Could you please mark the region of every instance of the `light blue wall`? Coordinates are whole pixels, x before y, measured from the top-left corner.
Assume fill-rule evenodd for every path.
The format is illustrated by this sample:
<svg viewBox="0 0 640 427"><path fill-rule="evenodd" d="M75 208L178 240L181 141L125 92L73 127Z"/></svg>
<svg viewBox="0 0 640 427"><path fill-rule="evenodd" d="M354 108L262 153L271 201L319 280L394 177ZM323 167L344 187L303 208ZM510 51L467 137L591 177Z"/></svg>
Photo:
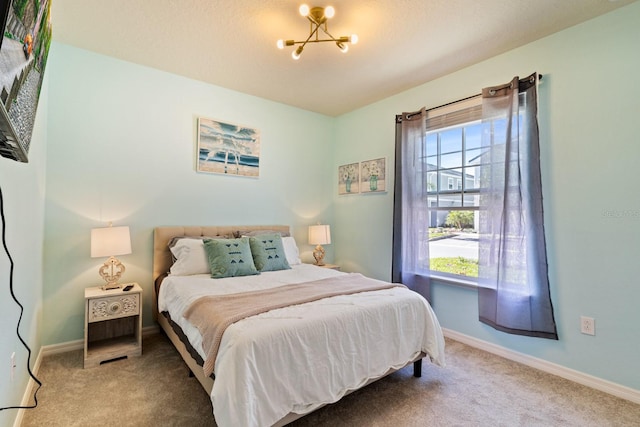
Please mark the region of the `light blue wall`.
<svg viewBox="0 0 640 427"><path fill-rule="evenodd" d="M6 237L6 244L14 264L13 279L13 287L15 295L24 308L20 329L20 334L32 350L31 361L32 369L41 346L42 310L42 280L44 209L46 149L47 143L47 108L49 72L46 70L30 146L28 163L19 163L0 156L0 184L2 188L6 226L3 231ZM0 246L0 407L15 406L20 405L29 380L27 368L27 351L17 337L16 330L20 309L11 296L10 291L10 260L1 244ZM0 411L0 426L12 426L17 410ZM12 352L16 353L16 365L13 381L11 381L9 365Z"/></svg>
<svg viewBox="0 0 640 427"><path fill-rule="evenodd" d="M54 344L83 338L83 291L85 287L99 285L98 268L104 260L90 258L90 230L113 221L114 225L129 225L132 236L132 254L118 257L127 266L123 280L139 282L144 290L144 326L152 326L151 305L153 290L151 280L153 227L163 225L206 225L289 224L303 252L303 259L310 260L312 248L306 244L307 226L318 221L332 222L332 166L333 119L327 117L61 44L53 43L50 58L49 144L44 249L44 315L43 344ZM198 115L259 129L261 134L260 179L195 173L196 119Z"/></svg>
<svg viewBox="0 0 640 427"><path fill-rule="evenodd" d="M635 3L610 14L335 119L54 43L52 48L28 165L0 159L0 183L4 191L8 241L16 266L16 292L26 308L22 331L35 352L43 345L82 339L84 287L101 283L96 273L101 260L89 258L89 229L111 222L132 227L133 254L120 257L127 267L124 279L141 283L145 290L145 325L150 325L152 228L158 225L280 223L290 224L307 260L311 260L305 226L318 220L332 224L333 243L327 247L329 257L349 269L387 280L390 276L393 193L337 197L337 165L385 156L392 172L395 115L403 111L435 106L480 92L480 88L537 70L546 75L540 88L543 180L551 283L560 336L559 342L509 336L495 331L477 322L477 296L474 291L440 284L434 286L434 307L444 327L640 390L636 360L640 350L637 303L640 293L634 273L638 259L640 235L640 199L635 197L633 173L640 152L636 122L640 112L640 86L635 83L640 61L637 48L640 44L640 3ZM262 136L261 176L259 180L194 173L194 166L197 115L259 128ZM25 357L12 331L18 311L8 297L7 260L0 254L0 334L0 357L3 361L16 350L19 362ZM24 365L20 366L13 384L0 372L0 403L19 402L28 382ZM581 314L596 317L596 337L580 335L578 321ZM14 413L0 412L0 425L11 424Z"/></svg>
<svg viewBox="0 0 640 427"><path fill-rule="evenodd" d="M394 117L401 112L433 107L479 93L482 87L508 82L515 75L525 76L534 71L545 74L540 89L540 118L544 205L552 296L560 338L558 342L541 339L518 337L498 332L478 322L477 291L436 283L433 290L433 306L442 324L446 328L636 389L640 389L640 371L637 367L640 344L639 311L640 291L637 274L640 251L640 202L635 174L640 153L638 118L640 114L640 85L637 80L640 67L640 3L635 3L609 14L337 118L335 168L341 164L385 156L393 160L394 140ZM335 196L335 233L336 261L347 268L385 279L390 279L393 193L371 196ZM596 318L596 337L582 335L579 331L580 314Z"/></svg>

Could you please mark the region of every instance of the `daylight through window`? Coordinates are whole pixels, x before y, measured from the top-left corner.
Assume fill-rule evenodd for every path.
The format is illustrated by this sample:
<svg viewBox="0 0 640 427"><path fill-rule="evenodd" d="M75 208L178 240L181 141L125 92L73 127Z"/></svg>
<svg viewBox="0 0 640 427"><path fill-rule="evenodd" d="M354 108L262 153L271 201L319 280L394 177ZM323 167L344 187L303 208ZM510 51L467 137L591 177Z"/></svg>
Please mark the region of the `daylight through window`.
<svg viewBox="0 0 640 427"><path fill-rule="evenodd" d="M426 177L425 182L429 214L428 219L430 270L441 273L476 278L478 274L478 243L479 173L482 150L481 141L481 107L479 98L473 98L435 110L428 111L426 145L420 157L420 162L423 168L419 175Z"/></svg>

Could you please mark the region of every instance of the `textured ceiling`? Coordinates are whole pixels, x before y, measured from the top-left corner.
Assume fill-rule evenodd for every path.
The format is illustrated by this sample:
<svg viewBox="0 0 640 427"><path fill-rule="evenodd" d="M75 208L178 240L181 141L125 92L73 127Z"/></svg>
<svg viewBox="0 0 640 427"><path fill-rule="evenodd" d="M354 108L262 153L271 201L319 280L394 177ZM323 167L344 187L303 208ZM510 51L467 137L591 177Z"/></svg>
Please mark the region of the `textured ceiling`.
<svg viewBox="0 0 640 427"><path fill-rule="evenodd" d="M335 36L358 34L360 42L343 55L332 43L318 43L306 47L299 61L293 61L290 55L292 49L277 50L276 39L305 39L309 32L308 22L297 13L302 1L284 0L52 0L53 37L55 41L312 111L332 116L336 116L413 87L631 3L636 0L340 0L308 2L310 6L334 5L337 14L329 23L329 31Z"/></svg>

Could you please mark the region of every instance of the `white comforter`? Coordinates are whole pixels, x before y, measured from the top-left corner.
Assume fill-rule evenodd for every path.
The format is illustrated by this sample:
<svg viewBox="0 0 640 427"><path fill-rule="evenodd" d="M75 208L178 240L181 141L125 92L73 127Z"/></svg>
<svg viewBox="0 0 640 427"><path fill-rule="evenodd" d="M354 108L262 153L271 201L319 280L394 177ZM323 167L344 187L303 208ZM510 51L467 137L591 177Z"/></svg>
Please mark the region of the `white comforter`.
<svg viewBox="0 0 640 427"><path fill-rule="evenodd" d="M211 396L216 421L219 426L270 426L291 412L302 414L307 413L325 404L337 401L349 391L360 387L370 380L382 376L391 368L400 368L424 351L436 365L444 365L444 341L440 326L431 308L423 298L414 292L403 287L330 298L314 302L275 310L245 319L230 326L224 334L215 365L216 377ZM179 324L196 350L205 358L200 333L184 319L182 314L194 300L203 295L236 293L326 278L345 273L303 264L286 270L239 278L212 279L207 275L167 277L161 286L158 301L159 311L169 311L173 320Z"/></svg>

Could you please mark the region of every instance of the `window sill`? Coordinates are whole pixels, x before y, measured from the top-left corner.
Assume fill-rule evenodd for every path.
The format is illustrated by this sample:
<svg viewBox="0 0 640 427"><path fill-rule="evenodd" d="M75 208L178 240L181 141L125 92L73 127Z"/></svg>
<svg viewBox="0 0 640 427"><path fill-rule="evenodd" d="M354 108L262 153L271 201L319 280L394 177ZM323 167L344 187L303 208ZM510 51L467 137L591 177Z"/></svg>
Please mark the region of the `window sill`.
<svg viewBox="0 0 640 427"><path fill-rule="evenodd" d="M478 287L477 278L466 278L461 276L451 275L446 273L436 272L431 271L429 274L430 279L447 285L452 285L461 287L469 289L477 289Z"/></svg>

